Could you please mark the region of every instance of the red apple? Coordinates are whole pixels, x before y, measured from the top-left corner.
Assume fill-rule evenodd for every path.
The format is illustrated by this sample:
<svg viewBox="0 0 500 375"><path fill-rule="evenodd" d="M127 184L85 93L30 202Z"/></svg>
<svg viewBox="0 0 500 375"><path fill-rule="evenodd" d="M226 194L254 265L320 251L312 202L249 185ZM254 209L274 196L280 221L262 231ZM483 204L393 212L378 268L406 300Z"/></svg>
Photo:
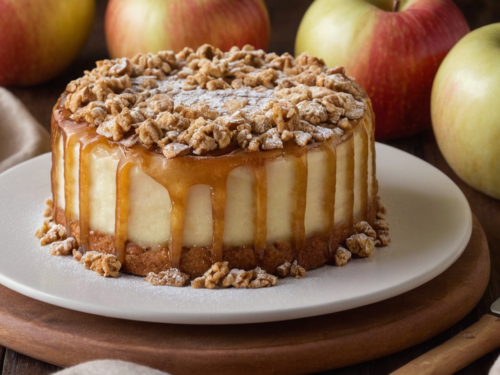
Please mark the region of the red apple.
<svg viewBox="0 0 500 375"><path fill-rule="evenodd" d="M37 84L51 79L67 67L80 51L90 32L94 17L95 7L94 0L0 0L0 85L6 86L13 85L23 86Z"/></svg>
<svg viewBox="0 0 500 375"><path fill-rule="evenodd" d="M206 43L212 44L225 52L235 45L241 47L248 43L260 49L266 49L269 41L270 29L269 19L266 7L262 0L110 0L107 8L105 20L105 32L109 53L112 58L131 57L137 53L157 52L163 50L171 50L178 52L187 46L195 49Z"/></svg>
<svg viewBox="0 0 500 375"><path fill-rule="evenodd" d="M402 0L398 11L392 11L394 0L316 0L305 14L299 29L296 42L296 54L306 51L324 59L328 66L344 66L348 74L354 77L371 98L376 116L376 140L392 139L412 135L425 128L431 126L430 115L430 97L433 80L440 64L448 52L469 30L467 23L457 6L450 0Z"/></svg>

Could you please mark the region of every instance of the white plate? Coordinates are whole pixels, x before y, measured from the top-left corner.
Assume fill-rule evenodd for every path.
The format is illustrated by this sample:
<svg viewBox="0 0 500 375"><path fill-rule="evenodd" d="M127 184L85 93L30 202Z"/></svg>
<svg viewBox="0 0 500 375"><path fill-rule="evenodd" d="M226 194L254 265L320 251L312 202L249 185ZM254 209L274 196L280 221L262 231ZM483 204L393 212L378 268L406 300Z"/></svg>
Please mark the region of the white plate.
<svg viewBox="0 0 500 375"><path fill-rule="evenodd" d="M99 277L68 257L49 256L47 248L42 248L33 235L42 222L41 214L45 200L50 192L50 155L46 154L19 165L0 175L0 283L22 294L48 303L83 312L112 317L144 321L187 324L229 324L267 322L314 316L355 308L395 296L417 287L440 274L456 260L467 245L472 229L472 218L468 202L457 186L441 172L418 158L388 146L377 143L377 171L383 203L389 208L387 218L391 227L392 244L386 248L377 248L373 258L353 261L341 268L327 266L308 272L306 278L299 280L291 278L280 280L276 287L256 290L226 289L214 290L152 286L140 277L122 274L116 279Z"/></svg>

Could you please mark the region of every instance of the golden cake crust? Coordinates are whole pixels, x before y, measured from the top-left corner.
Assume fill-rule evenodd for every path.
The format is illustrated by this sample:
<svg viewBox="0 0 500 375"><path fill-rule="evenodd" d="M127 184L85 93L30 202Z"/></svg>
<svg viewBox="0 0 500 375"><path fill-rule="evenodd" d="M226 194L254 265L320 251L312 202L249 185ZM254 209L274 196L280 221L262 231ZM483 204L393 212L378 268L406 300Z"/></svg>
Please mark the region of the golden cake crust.
<svg viewBox="0 0 500 375"><path fill-rule="evenodd" d="M291 263L295 260L307 270L315 268L334 260L334 253L330 249L337 249L342 234L338 234L337 238L333 235L328 237L322 236L313 236L308 238L298 253L294 253L291 243L286 241L279 241L266 247L261 259L252 246L223 247L222 260L228 262L230 268L249 270L259 267L271 274L276 274L276 268L286 262ZM125 247L125 261L121 270L128 273L145 276L150 272L158 273L170 268L167 247L144 248L129 241ZM206 247L183 247L180 264L180 270L194 278L202 276L213 263L210 249ZM90 234L89 250L103 253L116 255L115 244L115 237L98 232L93 230ZM69 224L73 234L78 244L80 244L79 224L76 220ZM64 212L59 206L56 210L56 222L66 226Z"/></svg>

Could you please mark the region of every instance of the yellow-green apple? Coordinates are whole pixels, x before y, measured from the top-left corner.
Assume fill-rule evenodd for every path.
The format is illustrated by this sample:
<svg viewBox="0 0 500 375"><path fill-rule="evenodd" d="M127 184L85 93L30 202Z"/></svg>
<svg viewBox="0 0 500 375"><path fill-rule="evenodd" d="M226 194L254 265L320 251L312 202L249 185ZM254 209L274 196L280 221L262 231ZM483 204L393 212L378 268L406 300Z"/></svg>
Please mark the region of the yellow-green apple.
<svg viewBox="0 0 500 375"><path fill-rule="evenodd" d="M0 0L0 85L6 86L13 85L22 86L38 84L54 77L65 69L81 50L90 32L94 17L95 7L94 0Z"/></svg>
<svg viewBox="0 0 500 375"><path fill-rule="evenodd" d="M242 47L246 44L250 44L258 48L267 49L270 33L269 17L263 0L110 0L107 9L105 19L105 30L108 50L111 57L116 58L125 56L130 58L137 53L157 52L163 50L171 50L178 52L187 46L195 49L207 42L225 51L236 45Z"/></svg>
<svg viewBox="0 0 500 375"><path fill-rule="evenodd" d="M433 84L431 106L433 128L441 151L448 163L461 179L476 189L500 200L500 22L475 30L465 37L450 51L439 69Z"/></svg>
<svg viewBox="0 0 500 375"><path fill-rule="evenodd" d="M457 6L450 0L402 0L398 9L393 10L394 0L316 0L307 11L301 23L296 40L296 54L307 51L313 55L323 58L328 66L345 66L347 74L354 77L361 86L366 90L372 101L376 118L376 136L378 140L390 139L413 135L422 129L430 126L430 94L433 80L440 64L452 46L470 30L467 23Z"/></svg>

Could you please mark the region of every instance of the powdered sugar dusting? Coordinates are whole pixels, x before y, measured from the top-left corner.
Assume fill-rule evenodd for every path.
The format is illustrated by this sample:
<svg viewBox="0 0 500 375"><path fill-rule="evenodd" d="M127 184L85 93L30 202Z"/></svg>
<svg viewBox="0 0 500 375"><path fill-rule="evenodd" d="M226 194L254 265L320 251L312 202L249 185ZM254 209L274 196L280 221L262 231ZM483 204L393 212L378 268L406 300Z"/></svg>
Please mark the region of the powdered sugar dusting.
<svg viewBox="0 0 500 375"><path fill-rule="evenodd" d="M238 89L210 91L199 87L193 90L184 90L183 87L186 81L172 75L165 80L159 82L159 85L155 92L160 93L166 93L171 96L174 102L174 107L181 105L188 107L198 103L205 103L213 110L217 112L220 116L231 114L225 106L227 101L237 98L246 100L246 106L242 111L246 114L250 115L254 113L262 110L268 100L275 97L275 89L262 91L258 91L249 87L244 86ZM132 81L141 79L143 77L139 77L132 80Z"/></svg>

